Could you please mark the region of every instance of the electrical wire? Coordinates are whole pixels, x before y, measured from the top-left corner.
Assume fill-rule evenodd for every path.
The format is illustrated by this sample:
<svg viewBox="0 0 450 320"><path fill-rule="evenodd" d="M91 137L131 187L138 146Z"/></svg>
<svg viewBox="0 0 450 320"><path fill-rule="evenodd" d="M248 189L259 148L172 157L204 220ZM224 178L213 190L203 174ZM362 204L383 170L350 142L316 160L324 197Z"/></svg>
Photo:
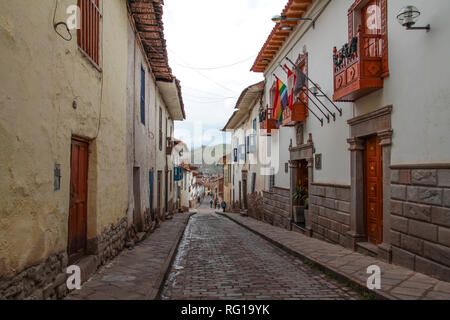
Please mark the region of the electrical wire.
<svg viewBox="0 0 450 320"><path fill-rule="evenodd" d="M195 67L187 65L185 65L175 62L174 63L179 66L185 68L193 70L206 70L204 71L211 70L215 70L229 68L243 63L247 61L256 57L256 55L253 55L245 59L231 64L215 67Z"/></svg>
<svg viewBox="0 0 450 320"><path fill-rule="evenodd" d="M192 70L194 71L206 79L210 81L218 86L231 92L236 93L234 90L230 89L227 87L219 83L205 75L199 71L197 70ZM168 49L171 53L177 57L183 62L187 64L188 64L184 59L179 56L172 50Z"/></svg>
<svg viewBox="0 0 450 320"><path fill-rule="evenodd" d="M55 22L57 9L58 7L58 0L55 0L55 6L53 18L53 27L55 32L64 40L68 42L70 42L73 38L73 37L68 26L67 27L67 23L63 22L59 22L57 23ZM70 37L68 38L64 37L57 29L59 25L64 25Z"/></svg>
<svg viewBox="0 0 450 320"><path fill-rule="evenodd" d="M185 93L183 95L185 96L194 98L199 99L211 99L215 100L220 99L235 99L238 97L224 97L220 96L222 97L217 96L215 97L211 96L209 97L205 97L197 96Z"/></svg>
<svg viewBox="0 0 450 320"><path fill-rule="evenodd" d="M183 86L183 89L195 91L199 93L206 94L210 96L212 97L210 98L227 98L226 96L222 95L215 94L210 92L204 91L197 89L185 86Z"/></svg>
<svg viewBox="0 0 450 320"><path fill-rule="evenodd" d="M103 99L104 79L104 75L102 71L101 74L101 90L100 95L99 114L98 125L97 129L97 133L94 139L93 140L97 139L99 135L101 127L102 107ZM103 36L103 29L105 28L100 28L101 30L101 40L102 38L101 45L101 63L103 63L103 51L104 53L103 41L104 37ZM102 14L104 11L104 1L101 1L102 5ZM102 19L98 20L101 21L101 20Z"/></svg>

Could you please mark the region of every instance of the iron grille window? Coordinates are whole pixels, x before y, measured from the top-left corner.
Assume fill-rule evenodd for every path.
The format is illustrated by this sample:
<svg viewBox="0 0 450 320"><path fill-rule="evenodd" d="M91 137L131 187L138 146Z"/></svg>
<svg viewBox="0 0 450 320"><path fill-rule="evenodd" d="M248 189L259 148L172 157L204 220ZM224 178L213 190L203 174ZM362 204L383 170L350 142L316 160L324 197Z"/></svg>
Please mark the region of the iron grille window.
<svg viewBox="0 0 450 320"><path fill-rule="evenodd" d="M141 88L140 107L141 123L145 125L145 71L142 65L141 67Z"/></svg>
<svg viewBox="0 0 450 320"><path fill-rule="evenodd" d="M99 7L99 0L78 0L78 5L80 9L80 28L77 33L78 42L78 46L81 51L88 57L88 59L98 67L100 54L99 53L99 46L100 24L101 15Z"/></svg>

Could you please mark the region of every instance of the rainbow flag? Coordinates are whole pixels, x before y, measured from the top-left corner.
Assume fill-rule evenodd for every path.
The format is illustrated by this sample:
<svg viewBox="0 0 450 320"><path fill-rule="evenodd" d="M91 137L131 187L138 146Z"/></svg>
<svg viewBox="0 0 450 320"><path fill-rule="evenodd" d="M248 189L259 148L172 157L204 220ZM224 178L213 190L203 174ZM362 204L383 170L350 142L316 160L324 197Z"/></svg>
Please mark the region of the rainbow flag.
<svg viewBox="0 0 450 320"><path fill-rule="evenodd" d="M273 112L275 120L277 121L277 125L281 124L282 120L282 113L285 108L289 107L289 99L288 90L286 86L281 80L277 78L276 85L275 99L274 104L274 108Z"/></svg>

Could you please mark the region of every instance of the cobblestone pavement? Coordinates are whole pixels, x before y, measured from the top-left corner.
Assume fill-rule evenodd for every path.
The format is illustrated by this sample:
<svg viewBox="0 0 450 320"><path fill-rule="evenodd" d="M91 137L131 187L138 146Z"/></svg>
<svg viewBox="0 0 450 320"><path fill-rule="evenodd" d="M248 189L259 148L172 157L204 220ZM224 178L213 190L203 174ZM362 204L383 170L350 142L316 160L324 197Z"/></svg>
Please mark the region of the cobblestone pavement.
<svg viewBox="0 0 450 320"><path fill-rule="evenodd" d="M345 278L352 283L361 287L365 287L368 276L367 271L368 266L375 265L379 266L381 270L381 289L374 292L386 299L401 300L450 300L450 283L432 278L428 276L396 265L383 262L378 259L361 254L337 245L303 235L296 232L288 231L248 217L243 217L238 214L226 213L224 215L235 222L254 232L280 247L291 253L313 262L318 265L323 267L341 278Z"/></svg>
<svg viewBox="0 0 450 320"><path fill-rule="evenodd" d="M107 265L103 267L89 280L83 285L81 290L72 292L65 300L139 300L150 299L156 297L170 262L170 254L174 252L177 241L186 224L189 214L185 213L183 214L176 214L172 220L164 221L160 227L146 239L137 245L134 249L130 250L125 249L120 255Z"/></svg>
<svg viewBox="0 0 450 320"><path fill-rule="evenodd" d="M199 209L199 213L192 217L187 227L176 256L175 260L161 296L162 300L206 299L210 300L219 299L315 299L361 299L360 295L351 289L326 276L319 271L311 268L263 239L226 218L216 214L205 205Z"/></svg>

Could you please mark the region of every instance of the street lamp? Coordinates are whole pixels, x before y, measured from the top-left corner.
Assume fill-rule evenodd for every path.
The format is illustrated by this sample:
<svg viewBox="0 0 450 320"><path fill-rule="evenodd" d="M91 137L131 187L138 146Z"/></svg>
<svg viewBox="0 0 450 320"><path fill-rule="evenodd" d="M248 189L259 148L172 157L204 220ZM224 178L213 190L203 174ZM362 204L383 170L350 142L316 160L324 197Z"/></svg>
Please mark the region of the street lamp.
<svg viewBox="0 0 450 320"><path fill-rule="evenodd" d="M409 5L410 6L403 7L398 14L397 17L398 22L408 30L425 30L430 31L431 27L429 23L427 26L421 27L413 27L417 21L421 13L415 6Z"/></svg>
<svg viewBox="0 0 450 320"><path fill-rule="evenodd" d="M272 21L276 23L282 22L285 21L311 21L312 23L313 28L315 28L315 21L311 18L288 18L287 15L276 15L272 17Z"/></svg>

